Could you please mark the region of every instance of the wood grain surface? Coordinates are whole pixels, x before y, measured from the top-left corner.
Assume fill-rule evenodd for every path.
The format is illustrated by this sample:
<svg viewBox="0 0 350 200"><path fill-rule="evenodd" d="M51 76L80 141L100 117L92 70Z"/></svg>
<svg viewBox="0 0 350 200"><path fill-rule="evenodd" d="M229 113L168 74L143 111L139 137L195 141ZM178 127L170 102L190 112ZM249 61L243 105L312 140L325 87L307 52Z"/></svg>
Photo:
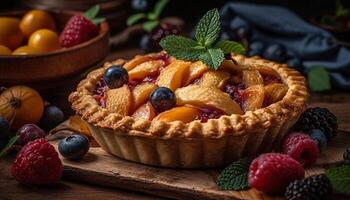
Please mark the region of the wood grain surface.
<svg viewBox="0 0 350 200"><path fill-rule="evenodd" d="M62 158L64 166L64 178L74 181L78 180L89 183L118 188L137 191L170 198L179 199L266 199L270 200L283 199L282 197L266 195L254 189L240 192L226 191L220 191L216 185L216 179L221 169L197 170L191 170L171 169L147 166L123 160L104 152L101 148L91 148L88 154L83 161L75 162ZM306 176L323 172L325 167L339 163L342 159L342 155L345 148L350 145L350 132L339 132L339 134L333 141L329 143L327 150L321 156L316 164L306 170Z"/></svg>

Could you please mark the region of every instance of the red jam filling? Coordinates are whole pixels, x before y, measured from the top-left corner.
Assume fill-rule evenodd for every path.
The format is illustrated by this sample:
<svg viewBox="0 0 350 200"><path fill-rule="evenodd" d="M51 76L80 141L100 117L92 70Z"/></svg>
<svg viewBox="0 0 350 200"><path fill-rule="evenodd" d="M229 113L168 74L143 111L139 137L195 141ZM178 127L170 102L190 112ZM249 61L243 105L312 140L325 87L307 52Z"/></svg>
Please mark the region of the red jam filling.
<svg viewBox="0 0 350 200"><path fill-rule="evenodd" d="M224 88L223 90L230 95L231 99L238 103L239 104L241 108L243 108L245 99L244 91L246 88L246 86L242 83L235 85L231 84L227 84Z"/></svg>
<svg viewBox="0 0 350 200"><path fill-rule="evenodd" d="M108 89L108 87L102 77L97 83L96 86L95 90L93 92L93 96L98 103L101 107L105 107L106 105L106 98L105 94Z"/></svg>
<svg viewBox="0 0 350 200"><path fill-rule="evenodd" d="M199 120L203 123L207 122L210 119L217 119L223 115L224 115L226 114L222 111L214 108L205 108L201 109L202 112L201 113L198 117L197 120Z"/></svg>
<svg viewBox="0 0 350 200"><path fill-rule="evenodd" d="M265 75L263 74L262 76L264 81L264 85L266 85L274 83L281 83L281 80L277 77L270 75Z"/></svg>

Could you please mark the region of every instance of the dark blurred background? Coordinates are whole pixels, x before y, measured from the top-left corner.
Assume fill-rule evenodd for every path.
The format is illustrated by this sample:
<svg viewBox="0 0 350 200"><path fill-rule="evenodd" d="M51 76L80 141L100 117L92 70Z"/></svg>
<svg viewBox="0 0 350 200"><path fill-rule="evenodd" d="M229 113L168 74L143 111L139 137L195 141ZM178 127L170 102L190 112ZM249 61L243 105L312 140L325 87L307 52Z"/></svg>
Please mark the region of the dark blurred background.
<svg viewBox="0 0 350 200"><path fill-rule="evenodd" d="M308 17L312 15L317 15L330 12L335 9L335 0L240 0L238 1L265 4L273 4L285 6L293 10L303 17ZM216 7L220 8L229 0L207 0L203 1L197 0L198 1L184 0L172 0L167 10L167 14L182 16L186 19L190 20L194 20L200 17L202 13L210 8ZM18 8L21 4L43 5L45 1L45 4L54 4L53 2L67 2L69 0L22 0L22 2L19 0L1 0L0 10L7 11L11 9ZM346 7L350 6L350 0L343 0L342 2ZM85 0L86 4L92 0ZM98 2L109 1L107 0L102 0ZM125 2L130 2L129 0L125 0Z"/></svg>

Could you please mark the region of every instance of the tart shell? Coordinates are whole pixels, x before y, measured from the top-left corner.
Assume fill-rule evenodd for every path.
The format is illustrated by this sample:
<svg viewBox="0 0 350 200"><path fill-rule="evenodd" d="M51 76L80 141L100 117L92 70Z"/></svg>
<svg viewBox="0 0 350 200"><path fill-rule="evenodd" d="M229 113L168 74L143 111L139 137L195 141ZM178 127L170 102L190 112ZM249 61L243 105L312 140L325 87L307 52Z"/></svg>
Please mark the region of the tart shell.
<svg viewBox="0 0 350 200"><path fill-rule="evenodd" d="M153 122L145 120L135 120L129 116L122 116L115 113L110 113L104 108L100 107L91 94L105 69L112 64L124 64L125 60L117 60L112 63L108 62L103 67L91 72L78 86L76 91L70 95L69 100L72 104L72 108L88 123L93 136L103 149L112 154L125 159L149 165L168 167L189 168L204 168L221 166L245 156L251 156L261 153L271 151L277 147L283 137L291 127L295 123L306 106L308 94L305 82L305 78L296 71L283 64L279 64L256 57L248 58L244 56L232 54L232 58L236 63L234 67L248 67L258 68L259 66L270 67L277 71L283 83L288 86L288 91L282 100L263 108L253 111L249 111L242 115L222 116L218 119L211 119L204 124L197 120L189 123L184 123L179 121L171 122Z"/></svg>

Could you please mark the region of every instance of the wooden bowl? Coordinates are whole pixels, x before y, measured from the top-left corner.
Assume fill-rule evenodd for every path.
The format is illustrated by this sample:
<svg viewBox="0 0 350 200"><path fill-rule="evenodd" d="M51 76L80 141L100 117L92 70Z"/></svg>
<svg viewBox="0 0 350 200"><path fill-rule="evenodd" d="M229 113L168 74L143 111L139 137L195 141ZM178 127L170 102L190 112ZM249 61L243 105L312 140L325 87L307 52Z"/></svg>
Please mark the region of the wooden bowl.
<svg viewBox="0 0 350 200"><path fill-rule="evenodd" d="M43 54L8 56L0 56L0 86L8 86L22 84L30 85L39 90L48 89L58 86L58 81L73 77L103 60L109 52L109 25L105 22L100 24L99 35L88 41L73 47ZM55 18L57 28L60 32L66 23L72 15L78 12L64 11L49 12ZM4 16L21 17L26 11L17 11L19 12L3 13L0 16Z"/></svg>

